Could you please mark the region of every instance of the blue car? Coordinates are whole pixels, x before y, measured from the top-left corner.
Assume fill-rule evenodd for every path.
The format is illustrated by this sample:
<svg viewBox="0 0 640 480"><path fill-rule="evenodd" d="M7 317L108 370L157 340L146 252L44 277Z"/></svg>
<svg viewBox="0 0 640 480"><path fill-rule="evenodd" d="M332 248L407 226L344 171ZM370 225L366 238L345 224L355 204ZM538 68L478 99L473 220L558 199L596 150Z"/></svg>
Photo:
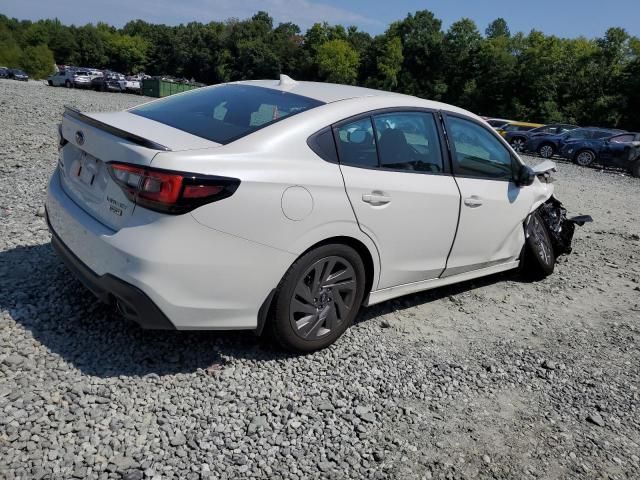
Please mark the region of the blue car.
<svg viewBox="0 0 640 480"><path fill-rule="evenodd" d="M589 166L596 163L606 167L613 167L622 168L628 171L636 177L640 176L640 133L626 132L624 133L600 139L594 139L576 140L565 143L559 152L561 156L582 166Z"/></svg>
<svg viewBox="0 0 640 480"><path fill-rule="evenodd" d="M511 131L506 130L505 139L517 152L522 152L525 144L529 139L539 135L550 134L555 135L565 133L565 132L579 128L580 127L569 124L551 124L527 130L522 130L518 129Z"/></svg>
<svg viewBox="0 0 640 480"><path fill-rule="evenodd" d="M596 127L585 127L572 130L559 134L534 134L527 140L523 147L523 152L536 153L544 158L549 158L558 153L567 142L610 137L616 134L625 132L619 130L598 128Z"/></svg>

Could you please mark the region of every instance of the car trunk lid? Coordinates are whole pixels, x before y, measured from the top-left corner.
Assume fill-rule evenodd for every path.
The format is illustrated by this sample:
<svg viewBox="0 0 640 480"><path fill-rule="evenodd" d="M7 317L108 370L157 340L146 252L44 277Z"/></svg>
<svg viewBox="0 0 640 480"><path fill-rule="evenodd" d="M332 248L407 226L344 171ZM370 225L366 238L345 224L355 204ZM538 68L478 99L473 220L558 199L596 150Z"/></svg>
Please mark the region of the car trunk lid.
<svg viewBox="0 0 640 480"><path fill-rule="evenodd" d="M60 129L64 145L60 150L59 165L62 186L66 193L84 210L94 218L115 231L126 225L136 205L129 199L110 176L108 163L115 161L138 166L150 166L156 154L161 151L180 150L217 147L219 144L192 135L154 121L125 112L93 114L84 114L69 108L65 111Z"/></svg>

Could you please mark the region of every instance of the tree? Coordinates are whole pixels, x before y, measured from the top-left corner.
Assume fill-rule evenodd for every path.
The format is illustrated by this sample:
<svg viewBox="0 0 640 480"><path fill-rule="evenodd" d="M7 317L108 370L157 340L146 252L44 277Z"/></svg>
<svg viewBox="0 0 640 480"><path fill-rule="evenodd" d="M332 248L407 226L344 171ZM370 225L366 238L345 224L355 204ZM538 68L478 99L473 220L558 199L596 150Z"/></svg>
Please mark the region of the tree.
<svg viewBox="0 0 640 480"><path fill-rule="evenodd" d="M18 44L11 38L3 40L0 40L0 65L5 66L11 67L15 67L19 65L22 55L22 51Z"/></svg>
<svg viewBox="0 0 640 480"><path fill-rule="evenodd" d="M129 73L137 73L144 70L146 63L146 54L149 47L148 42L141 37L137 36L131 36L114 33L107 36L105 42L105 51L108 58L110 67L114 70Z"/></svg>
<svg viewBox="0 0 640 480"><path fill-rule="evenodd" d="M507 23L504 18L498 18L489 24L489 25L485 31L486 38L493 39L503 37L507 38L511 37L511 33Z"/></svg>
<svg viewBox="0 0 640 480"><path fill-rule="evenodd" d="M483 39L474 22L469 19L463 19L452 24L445 35L443 43L443 67L446 72L447 84L447 90L444 100L455 102L468 108L473 108L474 100L476 93L476 79L479 73L478 57L482 46Z"/></svg>
<svg viewBox="0 0 640 480"><path fill-rule="evenodd" d="M337 39L328 41L319 46L316 59L320 73L324 79L330 82L337 83L354 84L357 78L359 59L358 52L346 41Z"/></svg>
<svg viewBox="0 0 640 480"><path fill-rule="evenodd" d="M428 98L439 99L446 90L446 86L442 74L442 44L444 35L441 29L442 23L432 12L425 10L408 15L404 20L394 23L389 27L388 34L400 38L402 43L402 49L404 58L402 68L399 76L398 89L406 93Z"/></svg>
<svg viewBox="0 0 640 480"><path fill-rule="evenodd" d="M38 45L36 46L28 46L23 51L20 60L20 66L34 78L39 79L44 78L54 72L54 61L53 54L49 48L45 45Z"/></svg>

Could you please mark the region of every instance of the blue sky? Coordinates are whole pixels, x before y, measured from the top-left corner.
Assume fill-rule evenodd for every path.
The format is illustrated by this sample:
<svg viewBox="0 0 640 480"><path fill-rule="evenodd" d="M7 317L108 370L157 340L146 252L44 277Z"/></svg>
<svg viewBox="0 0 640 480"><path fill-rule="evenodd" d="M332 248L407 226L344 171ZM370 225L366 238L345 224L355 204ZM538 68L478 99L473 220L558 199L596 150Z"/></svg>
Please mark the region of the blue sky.
<svg viewBox="0 0 640 480"><path fill-rule="evenodd" d="M622 26L632 34L640 36L640 0L610 0L606 2L591 0L388 0L381 1L373 0L6 0L0 0L0 13L21 19L60 18L63 22L79 24L102 21L120 26L130 19L140 18L151 22L177 24L195 20L205 22L212 20L224 20L232 17L245 18L260 10L266 10L278 21L293 21L304 29L318 21L357 26L373 34L383 32L390 22L405 17L407 13L422 9L430 9L444 22L445 27L464 16L474 20L482 32L490 21L500 16L506 18L512 31L529 31L534 28L549 34L571 37L583 35L591 38L601 36L609 26Z"/></svg>

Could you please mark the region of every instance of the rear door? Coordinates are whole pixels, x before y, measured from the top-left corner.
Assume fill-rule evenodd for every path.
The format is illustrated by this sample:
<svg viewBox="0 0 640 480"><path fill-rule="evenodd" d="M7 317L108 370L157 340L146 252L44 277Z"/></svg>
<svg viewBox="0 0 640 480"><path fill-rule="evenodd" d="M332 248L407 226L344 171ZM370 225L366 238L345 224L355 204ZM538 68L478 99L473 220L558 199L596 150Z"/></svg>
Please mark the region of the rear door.
<svg viewBox="0 0 640 480"><path fill-rule="evenodd" d="M486 127L473 119L447 113L445 117L447 134L453 158L454 174L462 196L459 226L444 276L450 276L514 261L519 257L524 237L522 223L528 214L533 201L531 189L517 187L513 180L516 163L507 147Z"/></svg>
<svg viewBox="0 0 640 480"><path fill-rule="evenodd" d="M341 168L347 193L362 231L371 237L378 247L381 263L380 289L435 278L443 272L455 234L458 219L460 200L459 192L442 153L440 128L432 111L387 111L346 121L334 127L334 136L338 146Z"/></svg>
<svg viewBox="0 0 640 480"><path fill-rule="evenodd" d="M632 151L632 143L635 139L635 136L632 132L627 134L622 134L611 138L603 142L603 146L599 156L599 160L608 166L624 166L630 158L630 155Z"/></svg>

